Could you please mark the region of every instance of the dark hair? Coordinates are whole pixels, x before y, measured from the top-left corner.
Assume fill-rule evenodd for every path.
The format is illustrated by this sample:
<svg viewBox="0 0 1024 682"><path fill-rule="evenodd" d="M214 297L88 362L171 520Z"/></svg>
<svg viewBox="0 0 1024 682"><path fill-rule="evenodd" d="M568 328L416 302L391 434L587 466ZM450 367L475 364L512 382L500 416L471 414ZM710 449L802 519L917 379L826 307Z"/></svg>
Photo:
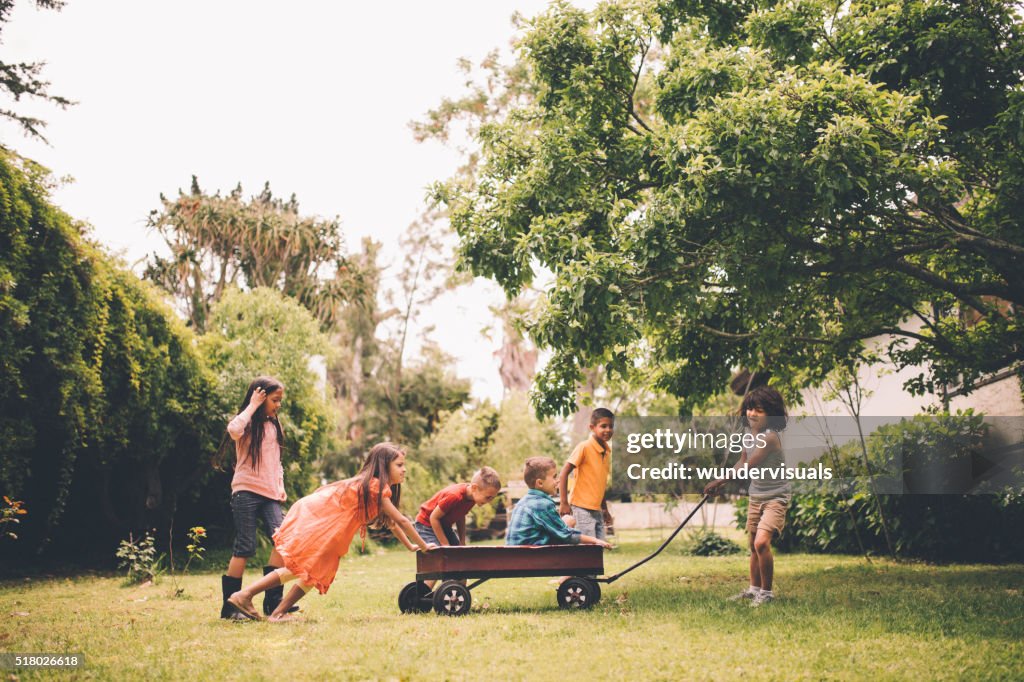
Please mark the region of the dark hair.
<svg viewBox="0 0 1024 682"><path fill-rule="evenodd" d="M248 458L254 470L259 471L265 427L265 422L270 421L275 427L277 434L278 445L284 452L284 433L277 417L266 417L266 401L263 402L253 414L251 419L239 441L248 451ZM279 390L285 389L283 383L279 380L270 376L259 376L252 380L239 407L239 412L244 411L248 406L256 388L263 389L268 399L270 395ZM215 469L223 469L225 462L229 460L227 453L230 449L232 440L226 429L213 460ZM256 424L260 428L253 428Z"/></svg>
<svg viewBox="0 0 1024 682"><path fill-rule="evenodd" d="M392 493L391 499L393 504L398 506L400 502L401 484L390 485L389 467L396 457L405 453L398 445L390 442L383 442L375 445L369 451L363 464L356 477L359 479L360 501L364 516L366 525L377 526L382 525L391 526L385 520L382 507L383 491L386 486L390 486ZM370 484L375 477L379 482L377 494L377 513L372 519L368 516L371 505L373 492Z"/></svg>
<svg viewBox="0 0 1024 682"><path fill-rule="evenodd" d="M531 489L535 488L537 479L546 475L548 471L557 467L556 461L549 457L536 456L527 459L525 463L523 477L526 484Z"/></svg>
<svg viewBox="0 0 1024 682"><path fill-rule="evenodd" d="M756 409L764 411L767 416L767 427L774 431L782 431L786 428L788 415L782 395L775 389L769 386L760 386L748 392L741 404L740 409L741 421L744 427L750 427L746 414L748 409Z"/></svg>
<svg viewBox="0 0 1024 682"><path fill-rule="evenodd" d="M612 419L614 422L614 415L612 411L606 408L601 407L593 410L590 417L590 425L595 425L600 419Z"/></svg>

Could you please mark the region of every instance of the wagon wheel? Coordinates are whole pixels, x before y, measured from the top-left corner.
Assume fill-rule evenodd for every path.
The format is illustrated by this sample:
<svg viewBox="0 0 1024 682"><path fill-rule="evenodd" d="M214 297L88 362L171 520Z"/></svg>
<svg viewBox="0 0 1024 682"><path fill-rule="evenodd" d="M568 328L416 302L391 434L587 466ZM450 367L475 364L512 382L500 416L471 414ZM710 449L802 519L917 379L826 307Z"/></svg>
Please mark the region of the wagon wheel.
<svg viewBox="0 0 1024 682"><path fill-rule="evenodd" d="M470 590L464 585L455 581L446 581L434 592L433 601L433 607L437 614L453 616L463 615L469 612L471 605L471 597Z"/></svg>
<svg viewBox="0 0 1024 682"><path fill-rule="evenodd" d="M398 602L399 608L402 613L408 613L425 612L430 610L430 601L427 597L432 593L430 589L424 582L411 582L404 586L399 595Z"/></svg>
<svg viewBox="0 0 1024 682"><path fill-rule="evenodd" d="M596 588L596 583L586 579L573 577L566 580L559 586L557 594L559 607L565 609L590 609L599 599L599 588Z"/></svg>
<svg viewBox="0 0 1024 682"><path fill-rule="evenodd" d="M599 583L593 580L589 580L591 586L594 592L592 603L592 605L597 604L600 600L602 596L602 592L601 587Z"/></svg>

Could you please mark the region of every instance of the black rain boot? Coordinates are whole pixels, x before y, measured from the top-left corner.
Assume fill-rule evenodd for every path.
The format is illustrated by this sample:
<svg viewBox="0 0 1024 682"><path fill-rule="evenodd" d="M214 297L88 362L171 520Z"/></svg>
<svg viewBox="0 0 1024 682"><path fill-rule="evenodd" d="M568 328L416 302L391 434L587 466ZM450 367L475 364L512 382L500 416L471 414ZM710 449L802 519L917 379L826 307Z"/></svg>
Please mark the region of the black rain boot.
<svg viewBox="0 0 1024 682"><path fill-rule="evenodd" d="M284 584L273 588L267 589L264 594L263 611L266 616L270 616L281 602L283 598ZM279 568L272 566L263 566L264 577ZM299 611L299 607L297 605L290 608L286 613L291 613Z"/></svg>
<svg viewBox="0 0 1024 682"><path fill-rule="evenodd" d="M227 599L235 592L241 590L242 584L242 578L231 577L226 575L222 575L222 607L220 616L222 619L237 620L249 620L249 618L240 613L237 608L228 603Z"/></svg>

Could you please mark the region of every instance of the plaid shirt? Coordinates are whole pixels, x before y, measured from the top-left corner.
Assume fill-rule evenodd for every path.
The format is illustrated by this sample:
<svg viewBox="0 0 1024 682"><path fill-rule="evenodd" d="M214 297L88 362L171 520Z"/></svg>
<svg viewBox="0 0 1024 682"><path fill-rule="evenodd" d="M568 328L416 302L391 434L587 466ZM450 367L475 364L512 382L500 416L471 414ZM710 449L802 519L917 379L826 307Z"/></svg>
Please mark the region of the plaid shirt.
<svg viewBox="0 0 1024 682"><path fill-rule="evenodd" d="M580 531L569 528L558 514L554 500L540 490L530 489L525 497L518 502L513 509L507 532L506 545L579 544L581 535Z"/></svg>

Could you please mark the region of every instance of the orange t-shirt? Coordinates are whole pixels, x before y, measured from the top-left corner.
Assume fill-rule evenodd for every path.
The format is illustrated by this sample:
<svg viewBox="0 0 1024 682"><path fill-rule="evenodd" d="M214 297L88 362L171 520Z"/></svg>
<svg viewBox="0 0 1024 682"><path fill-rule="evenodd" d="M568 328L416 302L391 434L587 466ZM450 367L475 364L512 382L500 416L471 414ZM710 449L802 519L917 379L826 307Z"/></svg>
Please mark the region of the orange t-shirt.
<svg viewBox="0 0 1024 682"><path fill-rule="evenodd" d="M600 510L603 502L610 470L612 452L610 442L603 446L592 436L587 440L578 444L567 461L575 466L575 484L569 494L570 505L592 510Z"/></svg>

